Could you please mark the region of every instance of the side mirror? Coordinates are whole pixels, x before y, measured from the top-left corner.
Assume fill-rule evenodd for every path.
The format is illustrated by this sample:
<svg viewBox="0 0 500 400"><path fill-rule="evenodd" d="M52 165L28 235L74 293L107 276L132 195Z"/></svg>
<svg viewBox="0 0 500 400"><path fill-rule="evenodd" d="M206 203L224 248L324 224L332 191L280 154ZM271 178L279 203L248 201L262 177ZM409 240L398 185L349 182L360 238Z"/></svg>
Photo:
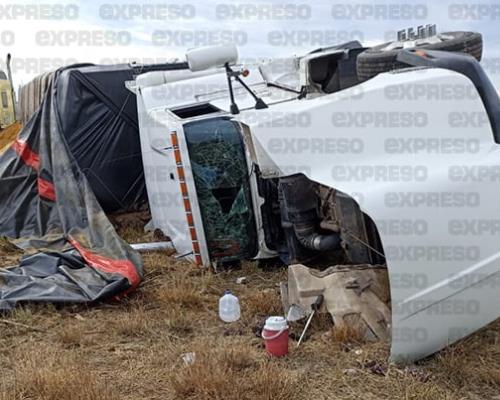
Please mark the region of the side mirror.
<svg viewBox="0 0 500 400"><path fill-rule="evenodd" d="M215 68L221 68L227 65L235 65L238 59L238 51L236 45L229 45L225 46L213 46L191 49L186 54L186 58L190 71L195 72Z"/></svg>

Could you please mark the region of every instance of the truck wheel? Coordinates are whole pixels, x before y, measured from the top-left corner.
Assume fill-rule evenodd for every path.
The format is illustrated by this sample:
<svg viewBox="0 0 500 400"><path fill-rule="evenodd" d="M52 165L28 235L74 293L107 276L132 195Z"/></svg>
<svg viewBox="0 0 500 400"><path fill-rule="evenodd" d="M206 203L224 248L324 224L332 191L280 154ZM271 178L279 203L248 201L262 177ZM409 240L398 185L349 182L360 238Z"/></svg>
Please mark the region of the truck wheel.
<svg viewBox="0 0 500 400"><path fill-rule="evenodd" d="M357 59L357 72L359 81L364 81L381 73L393 70L407 67L407 65L396 60L397 55L403 48L403 42L388 42L369 49L360 54ZM428 39L413 47L408 47L405 49L421 49L436 50L467 53L471 55L479 61L481 60L483 46L481 34L475 32L458 31L454 32L447 32L439 34Z"/></svg>

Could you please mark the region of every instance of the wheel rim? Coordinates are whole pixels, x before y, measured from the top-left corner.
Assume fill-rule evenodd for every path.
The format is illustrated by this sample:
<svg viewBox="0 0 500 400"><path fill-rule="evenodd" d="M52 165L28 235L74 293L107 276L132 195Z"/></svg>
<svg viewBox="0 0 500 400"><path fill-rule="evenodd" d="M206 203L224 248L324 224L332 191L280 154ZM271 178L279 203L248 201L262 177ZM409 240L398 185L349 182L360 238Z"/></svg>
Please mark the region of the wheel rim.
<svg viewBox="0 0 500 400"><path fill-rule="evenodd" d="M426 45L441 43L454 39L452 35L443 34L439 34L434 36L426 38L412 40L398 41L394 41L387 44L386 46L378 50L382 51L388 51L419 47Z"/></svg>

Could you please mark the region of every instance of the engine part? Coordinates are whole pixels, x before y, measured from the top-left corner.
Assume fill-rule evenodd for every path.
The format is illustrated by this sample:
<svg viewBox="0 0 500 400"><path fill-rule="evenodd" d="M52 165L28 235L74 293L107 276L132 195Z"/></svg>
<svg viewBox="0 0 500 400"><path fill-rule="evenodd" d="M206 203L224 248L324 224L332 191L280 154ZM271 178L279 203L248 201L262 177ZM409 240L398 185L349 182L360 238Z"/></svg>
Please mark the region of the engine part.
<svg viewBox="0 0 500 400"><path fill-rule="evenodd" d="M322 234L318 230L320 220L318 213L318 189L316 184L309 180L303 174L299 174L280 179L279 186L283 226L288 243L294 248L294 238L303 248L317 252L323 252L335 250L340 248L340 235L335 232L327 234ZM291 258L296 260L296 256ZM290 237L293 231L293 237Z"/></svg>

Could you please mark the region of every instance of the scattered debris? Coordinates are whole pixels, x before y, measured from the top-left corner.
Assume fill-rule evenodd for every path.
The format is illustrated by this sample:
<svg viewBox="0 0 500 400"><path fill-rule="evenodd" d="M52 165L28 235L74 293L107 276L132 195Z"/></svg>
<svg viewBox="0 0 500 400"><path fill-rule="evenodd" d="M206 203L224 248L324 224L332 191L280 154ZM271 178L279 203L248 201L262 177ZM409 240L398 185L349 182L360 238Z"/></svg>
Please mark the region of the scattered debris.
<svg viewBox="0 0 500 400"><path fill-rule="evenodd" d="M323 294L320 294L312 305L311 304L312 312L307 321L303 331L300 337L296 347L298 348L300 345L314 316L319 310L322 304L323 304L324 298Z"/></svg>
<svg viewBox="0 0 500 400"><path fill-rule="evenodd" d="M303 310L309 310L320 295L324 295L324 306L320 312L327 312L331 314L337 332L355 333L367 340L389 340L389 324L391 316L389 305L390 297L387 273L386 269L370 265L364 265L334 266L322 271L309 268L301 264L289 266L288 273L288 291L286 295L288 303L294 305L291 317L298 317L299 312L296 306ZM293 307L289 306L289 313Z"/></svg>
<svg viewBox="0 0 500 400"><path fill-rule="evenodd" d="M387 367L378 362L378 361L373 360L371 361L365 362L362 366L367 369L374 374L378 375L385 376L387 372Z"/></svg>
<svg viewBox="0 0 500 400"><path fill-rule="evenodd" d="M0 145L2 191L0 211L7 215L1 233L30 243L39 253L23 259L19 265L0 272L0 309L10 309L21 301L95 303L135 289L143 279L142 259L134 250L145 252L175 249L169 240L129 245L117 235L105 214L145 203L146 193L141 169L144 161L152 166L165 165L164 150L173 150L176 174L170 172L170 179L181 184L161 185L165 197L182 195L184 208L159 206L154 215L164 221L156 221L172 238L179 253L177 259L186 257L200 265L230 266L259 256L278 257L291 266L288 271L288 284L280 286L287 318L271 316L262 332L269 354L286 354L283 345L289 339L287 322L309 317L297 344L301 344L316 313L330 314L335 325L334 338L362 337L368 340L388 340L391 315L387 273L381 239L370 216L362 212L352 195L359 189L364 194L373 195L373 217L386 214L376 197L385 194L385 185L366 193L363 184L334 188L331 179L316 183L316 178L323 177L321 157L313 157L315 173L286 175L278 167L282 161L254 144L267 137L267 126L253 124L253 114L238 108L231 83L236 79L255 101L255 111L289 100L289 112L294 113L306 106L319 125L328 111L324 103L315 99L364 83L353 74L341 74L349 65L373 66L373 54L380 59L379 49L366 49L356 41L347 45L313 52L300 59L293 58L291 74L300 82L300 91L283 87L263 75L251 85L267 84L266 102L239 79L250 74L246 69L230 69L237 61L237 48L191 50L187 55L190 73L225 67L226 76L212 76L214 83L228 83L231 102L228 110L213 105L220 95L208 96L205 103L164 104L156 116L161 124L171 122L170 114L176 115L178 130L168 126L172 137L153 146L157 138L146 128L148 144L154 150L125 157L121 150L134 150L130 142L115 139L137 129L133 121L136 109L123 106L117 118L128 117L113 131L103 121L99 113L84 119L87 130L74 125L63 99L76 88L89 90L95 94L92 109L108 110L107 91L116 100L130 98L121 84L137 75L133 67L97 67L87 72L101 84L88 86L87 79L58 79L64 73L75 78L85 72L85 66L61 69L52 75L35 108L36 118L31 119L12 146ZM85 168L89 154L80 159L76 150L91 138L113 137L114 148L94 141L92 151L105 159L114 154L131 175L122 177L114 193L107 188L106 182L116 182L111 169L97 170ZM390 55L391 66L395 60L414 67L446 67L453 61L467 69L481 71L472 59L433 53L410 53L408 48L397 56ZM241 318L239 300L228 291L219 301L219 317L226 322L234 322ZM334 255L342 263L360 265L337 265L320 272L298 263L321 259L330 261ZM144 88L167 82L165 71L152 69ZM385 375L388 368L374 360L362 365L376 374ZM43 201L48 207L24 209L25 202L14 201L21 194L33 204ZM256 188L268 210L253 208ZM435 349L432 343L446 343L429 338L419 357ZM7 240L0 240L0 255L14 251ZM18 225L19 220L37 221L39 230ZM18 195L18 184L11 176L26 177L26 185ZM428 379L424 371L409 368L405 373L416 374L421 380ZM290 138L293 132L284 129L275 131L277 137ZM172 229L172 220L183 219L182 229ZM27 325L6 320L0 322L39 331ZM185 353L184 363L194 363L194 353ZM150 112L139 101L138 113L145 116ZM108 75L117 76L118 71L125 74L118 82L108 79ZM481 35L467 32L472 35L482 52ZM269 170L261 174L259 162L264 160ZM440 334L446 339L450 336L443 322ZM476 328L495 315L489 311L488 318L474 323ZM247 284L247 276L236 278L237 285ZM219 111L231 111L232 118L220 117ZM496 95L485 100L497 106L499 100ZM337 72L316 78L332 68L338 68ZM82 140L69 140L77 130ZM422 245L434 245L434 236L429 238ZM187 180L183 165L192 167ZM491 120L496 135L500 122ZM398 303L409 299L395 294ZM139 76L133 87L141 89ZM196 233L201 222L204 235ZM89 108L86 101L80 105L83 110ZM150 92L137 90L138 97ZM157 130L162 139L166 130ZM185 63L172 69L185 69ZM119 83L120 90L115 89L113 83ZM92 165L102 165L92 158ZM135 147L141 148L136 136ZM396 322L409 320L397 317ZM242 102L241 93L235 95ZM301 161L294 155L294 163Z"/></svg>
<svg viewBox="0 0 500 400"><path fill-rule="evenodd" d="M131 247L135 250L139 252L159 251L166 250L174 250L174 248L173 243L169 241L170 242L159 242L145 243L141 243L131 244Z"/></svg>
<svg viewBox="0 0 500 400"><path fill-rule="evenodd" d="M196 359L196 353L192 352L188 352L181 355L181 359L182 359L185 365L191 365L195 363Z"/></svg>
<svg viewBox="0 0 500 400"><path fill-rule="evenodd" d="M422 368L415 365L408 365L402 370L397 369L397 371L403 374L407 374L412 376L421 382L425 383L426 382L432 377L431 373Z"/></svg>
<svg viewBox="0 0 500 400"><path fill-rule="evenodd" d="M291 322L297 321L302 319L305 318L306 314L303 309L300 306L293 304L289 307L287 314L286 312L287 318L287 320Z"/></svg>
<svg viewBox="0 0 500 400"><path fill-rule="evenodd" d="M343 372L344 374L349 375L354 375L358 374L359 371L357 369L353 368L347 368L349 369L344 369Z"/></svg>

